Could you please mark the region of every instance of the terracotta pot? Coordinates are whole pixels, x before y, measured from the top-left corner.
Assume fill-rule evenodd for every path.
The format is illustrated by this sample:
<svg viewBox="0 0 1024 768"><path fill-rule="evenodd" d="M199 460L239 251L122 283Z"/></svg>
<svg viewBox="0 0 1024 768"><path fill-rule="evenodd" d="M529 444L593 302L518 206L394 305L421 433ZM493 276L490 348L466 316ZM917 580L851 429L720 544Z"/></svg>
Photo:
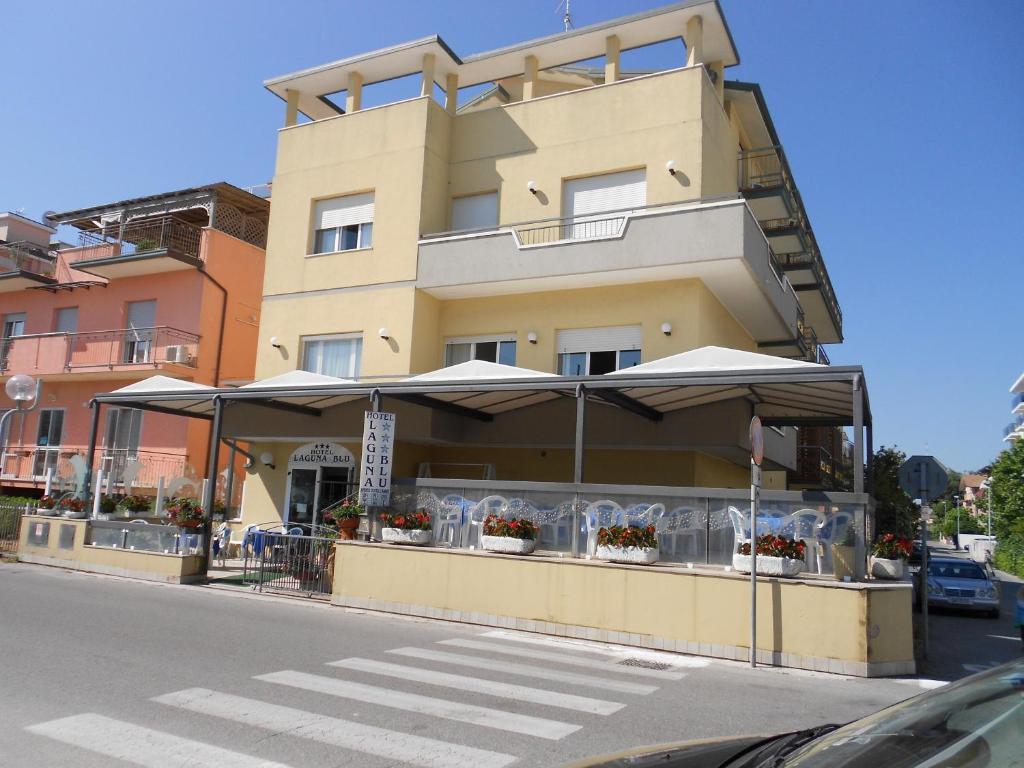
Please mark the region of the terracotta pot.
<svg viewBox="0 0 1024 768"><path fill-rule="evenodd" d="M177 523L178 527L192 529L198 528L202 526L203 522L202 520L185 520Z"/></svg>
<svg viewBox="0 0 1024 768"><path fill-rule="evenodd" d="M341 540L356 540L356 531L358 528L360 521L358 517L354 518L341 519L338 524L340 537Z"/></svg>

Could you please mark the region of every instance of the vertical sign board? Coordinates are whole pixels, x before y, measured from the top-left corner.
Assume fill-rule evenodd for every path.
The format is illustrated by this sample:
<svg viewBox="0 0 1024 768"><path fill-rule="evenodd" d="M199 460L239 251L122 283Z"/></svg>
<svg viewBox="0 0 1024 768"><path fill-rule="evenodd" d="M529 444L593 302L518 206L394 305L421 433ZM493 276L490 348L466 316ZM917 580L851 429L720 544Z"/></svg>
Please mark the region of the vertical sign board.
<svg viewBox="0 0 1024 768"><path fill-rule="evenodd" d="M364 430L362 446L362 458L360 478L359 499L360 504L367 507L384 507L389 505L395 428L395 413L372 411L366 411L364 417Z"/></svg>

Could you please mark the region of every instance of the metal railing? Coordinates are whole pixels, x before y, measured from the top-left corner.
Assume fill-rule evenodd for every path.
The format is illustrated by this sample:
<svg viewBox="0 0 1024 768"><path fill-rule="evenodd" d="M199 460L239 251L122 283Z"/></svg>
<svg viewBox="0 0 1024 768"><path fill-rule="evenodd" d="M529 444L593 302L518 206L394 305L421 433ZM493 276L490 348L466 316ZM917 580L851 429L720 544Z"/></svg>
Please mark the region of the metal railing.
<svg viewBox="0 0 1024 768"><path fill-rule="evenodd" d="M0 371L12 370L32 374L63 373L79 368L104 368L112 370L119 366L158 365L169 363L195 367L200 335L167 326L157 326L149 328L130 328L87 332L32 334L6 338L0 341Z"/></svg>
<svg viewBox="0 0 1024 768"><path fill-rule="evenodd" d="M55 274L57 255L56 249L25 241L0 243L0 273L20 271L51 277Z"/></svg>
<svg viewBox="0 0 1024 768"><path fill-rule="evenodd" d="M156 488L161 477L167 480L185 475L188 462L185 454L143 450L98 448L95 455L93 469L104 469L104 492L127 493L131 490L124 487L125 469L130 459L139 463L131 488ZM21 445L7 445L0 455L0 476L7 480L13 480L41 485L45 482L47 468L52 468L55 487L64 487L71 483L75 473L70 460L75 456L85 456L88 447L77 445L53 446Z"/></svg>
<svg viewBox="0 0 1024 768"><path fill-rule="evenodd" d="M783 186L788 189L795 189L783 150L779 145L740 152L738 159L738 186L741 192L751 192Z"/></svg>
<svg viewBox="0 0 1024 768"><path fill-rule="evenodd" d="M776 254L775 258L783 269L794 269L803 268L811 270L818 284L829 310L837 324L841 329L843 317L841 309L819 250L811 234L810 241L810 247L802 251ZM785 230L784 222L789 222L794 226L798 226L799 222L795 219L773 219L760 222L767 237Z"/></svg>
<svg viewBox="0 0 1024 768"><path fill-rule="evenodd" d="M30 511L30 507L22 504L1 504L0 509L0 553L17 551L18 547L21 520L23 515Z"/></svg>
<svg viewBox="0 0 1024 768"><path fill-rule="evenodd" d="M514 226L513 228L520 243L525 246L546 244L565 241L609 238L618 237L622 232L627 216L622 214L608 217L570 217L557 220L550 224L540 226L520 227Z"/></svg>
<svg viewBox="0 0 1024 768"><path fill-rule="evenodd" d="M328 595L332 592L335 538L331 537L293 533L283 530L268 531L255 530L248 533L244 543L243 582L257 591L278 591L303 594L310 597L318 595ZM318 527L313 529L314 533L324 530Z"/></svg>
<svg viewBox="0 0 1024 768"><path fill-rule="evenodd" d="M184 255L199 259L202 228L171 216L160 216L149 218L132 220L122 224L115 222L99 228L80 230L79 235L79 244L85 248L108 245L116 246L110 256L125 256L160 250L173 250ZM85 254L79 256L80 261L95 258ZM108 254L95 256L101 259Z"/></svg>

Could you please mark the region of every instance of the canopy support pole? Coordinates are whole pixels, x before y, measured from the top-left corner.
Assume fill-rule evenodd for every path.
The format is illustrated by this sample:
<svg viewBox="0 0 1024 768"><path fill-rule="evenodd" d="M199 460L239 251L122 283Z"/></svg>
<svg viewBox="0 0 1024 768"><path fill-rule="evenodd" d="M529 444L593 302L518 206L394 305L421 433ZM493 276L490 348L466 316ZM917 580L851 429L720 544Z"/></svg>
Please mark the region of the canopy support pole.
<svg viewBox="0 0 1024 768"><path fill-rule="evenodd" d="M584 385L578 384L576 391L576 409L574 455L574 471L573 482L578 485L583 483L584 477L584 444L586 413L586 395ZM574 557L580 557L579 542L581 524L580 517L581 512L578 502L574 504L574 516L572 538L572 553Z"/></svg>
<svg viewBox="0 0 1024 768"><path fill-rule="evenodd" d="M854 375L853 384L854 456L854 493L863 495L865 491L864 484L864 401L860 375ZM855 513L855 576L859 579L865 578L866 570L866 505L858 504Z"/></svg>
<svg viewBox="0 0 1024 768"><path fill-rule="evenodd" d="M208 570L212 525L212 514L216 495L217 481L217 470L222 432L224 402L219 394L213 397L214 412L212 422L208 455L207 478L203 493L202 505L204 512L203 522L204 542L202 557L204 565L203 571Z"/></svg>
<svg viewBox="0 0 1024 768"><path fill-rule="evenodd" d="M98 437L98 429L101 404L94 399L90 404L92 411L90 425L89 441L86 456L86 467L85 476L83 481L82 498L88 500L91 488L95 450Z"/></svg>

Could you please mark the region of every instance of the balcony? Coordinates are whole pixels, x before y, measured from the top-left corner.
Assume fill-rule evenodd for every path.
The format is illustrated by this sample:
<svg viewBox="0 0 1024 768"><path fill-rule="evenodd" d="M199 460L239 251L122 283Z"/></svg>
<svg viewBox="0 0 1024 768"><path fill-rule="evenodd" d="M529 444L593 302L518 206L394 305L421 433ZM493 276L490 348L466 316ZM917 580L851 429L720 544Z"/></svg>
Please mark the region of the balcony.
<svg viewBox="0 0 1024 768"><path fill-rule="evenodd" d="M75 483L72 459L76 456L86 457L88 446L80 445L62 446L8 445L0 455L0 480L41 487L50 471L56 487L71 488ZM143 450L96 448L93 469L103 469L104 475L115 492L128 492L124 487L125 477L130 477L132 488L156 488L161 476L166 480L186 475L187 459L185 454Z"/></svg>
<svg viewBox="0 0 1024 768"><path fill-rule="evenodd" d="M1013 395L1011 399L1012 413L1017 414L1024 414L1024 391Z"/></svg>
<svg viewBox="0 0 1024 768"><path fill-rule="evenodd" d="M171 216L131 220L125 224L113 223L99 228L81 230L79 234L80 249L74 256L74 267L108 279L116 279L196 268L202 265L201 255L202 228Z"/></svg>
<svg viewBox="0 0 1024 768"><path fill-rule="evenodd" d="M781 147L768 147L759 149L740 152L738 164L738 187L759 221L787 218L797 213L800 208L798 193Z"/></svg>
<svg viewBox="0 0 1024 768"><path fill-rule="evenodd" d="M56 283L55 275L58 252L50 247L28 242L12 242L10 243L0 243L0 293L17 291L32 287L52 285Z"/></svg>
<svg viewBox="0 0 1024 768"><path fill-rule="evenodd" d="M195 369L200 336L174 328L160 327L72 333L54 333L25 335L0 340L0 374L25 373L36 376L53 377L73 376L84 373L100 374L135 374L141 369Z"/></svg>
<svg viewBox="0 0 1024 768"><path fill-rule="evenodd" d="M788 281L775 262L762 231L742 200L708 204L671 204L570 219L554 219L506 225L494 229L434 234L420 239L417 288L444 300L694 278L701 279L731 313L759 340L795 338L799 303Z"/></svg>
<svg viewBox="0 0 1024 768"><path fill-rule="evenodd" d="M841 459L837 460L830 451L819 445L797 445L797 468L789 474L789 485L794 486L826 490L843 490L847 488L849 475Z"/></svg>

